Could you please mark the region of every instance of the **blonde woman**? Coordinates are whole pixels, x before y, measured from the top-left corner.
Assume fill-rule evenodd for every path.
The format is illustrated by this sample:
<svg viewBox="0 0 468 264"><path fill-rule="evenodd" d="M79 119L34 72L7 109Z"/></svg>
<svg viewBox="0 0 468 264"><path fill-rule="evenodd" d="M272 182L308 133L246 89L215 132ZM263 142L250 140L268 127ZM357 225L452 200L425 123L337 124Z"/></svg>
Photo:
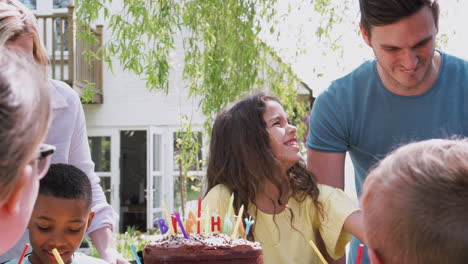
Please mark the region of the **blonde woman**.
<svg viewBox="0 0 468 264"><path fill-rule="evenodd" d="M51 127L46 137L46 143L56 146L57 151L52 160L53 163L65 163L73 165L85 172L91 181L93 193L92 209L96 215L88 233L101 258L112 264L128 263L116 251L112 236L116 221L116 215L112 208L107 202L100 184L99 178L94 172L94 164L91 159L88 143L83 109L78 96L67 84L54 80L48 81L51 92L52 117ZM24 52L30 57L31 61L35 61L40 64L45 72L48 61L47 52L39 38L37 22L32 12L17 0L0 0L0 46L5 46L12 50ZM8 260L17 257L27 240L26 233L21 242L9 253L0 257L0 263Z"/></svg>
<svg viewBox="0 0 468 264"><path fill-rule="evenodd" d="M50 162L51 154L55 151L53 146L42 144L48 128L50 117L50 105L49 90L45 78L37 65L29 63L23 58L17 56L0 47L0 189L0 233L2 238L0 242L0 255L16 243L25 230L30 217L38 193L39 181L46 173Z"/></svg>

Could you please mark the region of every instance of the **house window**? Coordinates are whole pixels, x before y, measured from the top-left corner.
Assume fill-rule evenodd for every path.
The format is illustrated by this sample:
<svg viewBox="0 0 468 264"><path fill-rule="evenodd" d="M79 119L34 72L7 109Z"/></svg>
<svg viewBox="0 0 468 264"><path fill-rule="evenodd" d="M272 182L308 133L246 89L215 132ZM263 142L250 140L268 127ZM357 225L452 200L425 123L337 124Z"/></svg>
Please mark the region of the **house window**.
<svg viewBox="0 0 468 264"><path fill-rule="evenodd" d="M69 0L53 0L53 8L56 9L63 8L67 8L69 4Z"/></svg>
<svg viewBox="0 0 468 264"><path fill-rule="evenodd" d="M90 147L92 159L95 164L95 172L110 172L111 164L110 158L111 144L110 137L89 137L88 140Z"/></svg>
<svg viewBox="0 0 468 264"><path fill-rule="evenodd" d="M70 5L70 0L51 0L47 1L40 1L40 5L42 5L41 11L43 9L51 9L49 8L55 9L59 9L66 8ZM37 4L37 0L20 0L25 6L32 10L37 10L38 8Z"/></svg>
<svg viewBox="0 0 468 264"><path fill-rule="evenodd" d="M182 153L182 147L181 140L189 140L193 143L189 145L189 149L196 151L195 157L189 166L187 175L183 176L185 181L186 189L186 213L189 211L196 211L197 200L201 193L201 187L203 175L204 173L202 169L203 154L202 151L203 141L202 132L193 132L191 137L187 137L185 133L173 133L173 164L174 172L173 170L174 184L174 208L179 211L182 203L181 193L180 168L179 158Z"/></svg>
<svg viewBox="0 0 468 264"><path fill-rule="evenodd" d="M36 0L20 0L20 2L21 2L27 7L32 10L36 10L37 8Z"/></svg>
<svg viewBox="0 0 468 264"><path fill-rule="evenodd" d="M88 142L90 147L91 157L95 165L95 170L96 174L100 177L100 183L102 187L106 197L108 203L111 203L111 156L111 138L107 136L98 136L96 137L88 137Z"/></svg>

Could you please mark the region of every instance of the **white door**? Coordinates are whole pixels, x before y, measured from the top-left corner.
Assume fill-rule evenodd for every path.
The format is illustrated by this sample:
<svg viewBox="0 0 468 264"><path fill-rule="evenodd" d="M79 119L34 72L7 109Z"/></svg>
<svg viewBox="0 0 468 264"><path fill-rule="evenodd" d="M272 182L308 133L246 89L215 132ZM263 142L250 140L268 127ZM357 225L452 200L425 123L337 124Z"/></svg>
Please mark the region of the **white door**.
<svg viewBox="0 0 468 264"><path fill-rule="evenodd" d="M119 190L120 182L119 161L120 141L120 137L117 129L94 129L90 128L88 131L88 141L90 146L90 150L93 161L95 164L95 171L101 180L101 185L108 201L119 216L120 214L120 199Z"/></svg>
<svg viewBox="0 0 468 264"><path fill-rule="evenodd" d="M155 219L163 217L162 203L164 195L165 177L163 177L165 170L165 165L164 158L167 152L167 145L165 141L164 133L163 129L155 127L150 127L148 135L148 159L147 199L147 229L158 227L154 225Z"/></svg>

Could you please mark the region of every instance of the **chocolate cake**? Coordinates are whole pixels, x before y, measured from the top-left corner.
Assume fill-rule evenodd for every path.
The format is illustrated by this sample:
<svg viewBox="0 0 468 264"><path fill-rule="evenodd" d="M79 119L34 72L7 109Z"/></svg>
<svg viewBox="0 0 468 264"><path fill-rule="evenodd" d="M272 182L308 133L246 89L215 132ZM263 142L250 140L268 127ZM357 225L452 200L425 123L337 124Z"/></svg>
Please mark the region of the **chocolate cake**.
<svg viewBox="0 0 468 264"><path fill-rule="evenodd" d="M150 243L146 245L143 255L144 264L154 264L199 263L208 264L212 263L223 264L235 264L239 263L246 264L259 264L263 263L262 250L261 245L257 242L253 242L238 238L233 239L228 235L220 233L211 233L206 237L202 234L192 234L186 239L182 234L174 235L162 236Z"/></svg>

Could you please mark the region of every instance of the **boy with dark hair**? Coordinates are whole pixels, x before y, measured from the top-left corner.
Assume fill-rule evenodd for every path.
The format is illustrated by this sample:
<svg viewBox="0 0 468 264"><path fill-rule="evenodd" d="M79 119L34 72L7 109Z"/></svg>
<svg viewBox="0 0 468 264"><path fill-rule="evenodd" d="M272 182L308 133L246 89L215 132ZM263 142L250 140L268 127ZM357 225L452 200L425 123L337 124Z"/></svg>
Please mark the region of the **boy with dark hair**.
<svg viewBox="0 0 468 264"><path fill-rule="evenodd" d="M23 264L30 264L57 263L56 259L52 253L52 249L57 249L64 263L69 264L102 264L107 262L102 260L87 256L83 254L75 252L80 245L86 232L91 224L94 214L91 210L92 193L89 179L81 170L71 165L63 164L52 164L47 174L40 182L39 194L28 226L29 230L29 236L32 248L32 252L24 258ZM18 258L7 263L8 264L14 264L18 262Z"/></svg>
<svg viewBox="0 0 468 264"><path fill-rule="evenodd" d="M467 263L468 257L468 203L468 140L458 140L433 139L406 145L398 149L381 161L377 167L370 172L365 182L362 200L366 242L369 248L369 255L372 264L437 264L441 263L460 264Z"/></svg>
<svg viewBox="0 0 468 264"><path fill-rule="evenodd" d="M365 62L349 74L334 81L315 101L310 116L309 132L307 142L308 151L307 158L308 167L316 176L319 183L344 189L344 166L346 153L349 153L354 166L354 173L357 196L361 197L363 184L371 167L397 147L410 142L455 136L464 137L468 136L468 131L466 94L468 87L468 65L467 61L445 53L435 48L439 19L439 5L437 0L360 0L360 29L364 42L374 51L375 59ZM354 237L350 247L350 263L354 263L359 243ZM363 254L362 264L369 264L368 255Z"/></svg>

